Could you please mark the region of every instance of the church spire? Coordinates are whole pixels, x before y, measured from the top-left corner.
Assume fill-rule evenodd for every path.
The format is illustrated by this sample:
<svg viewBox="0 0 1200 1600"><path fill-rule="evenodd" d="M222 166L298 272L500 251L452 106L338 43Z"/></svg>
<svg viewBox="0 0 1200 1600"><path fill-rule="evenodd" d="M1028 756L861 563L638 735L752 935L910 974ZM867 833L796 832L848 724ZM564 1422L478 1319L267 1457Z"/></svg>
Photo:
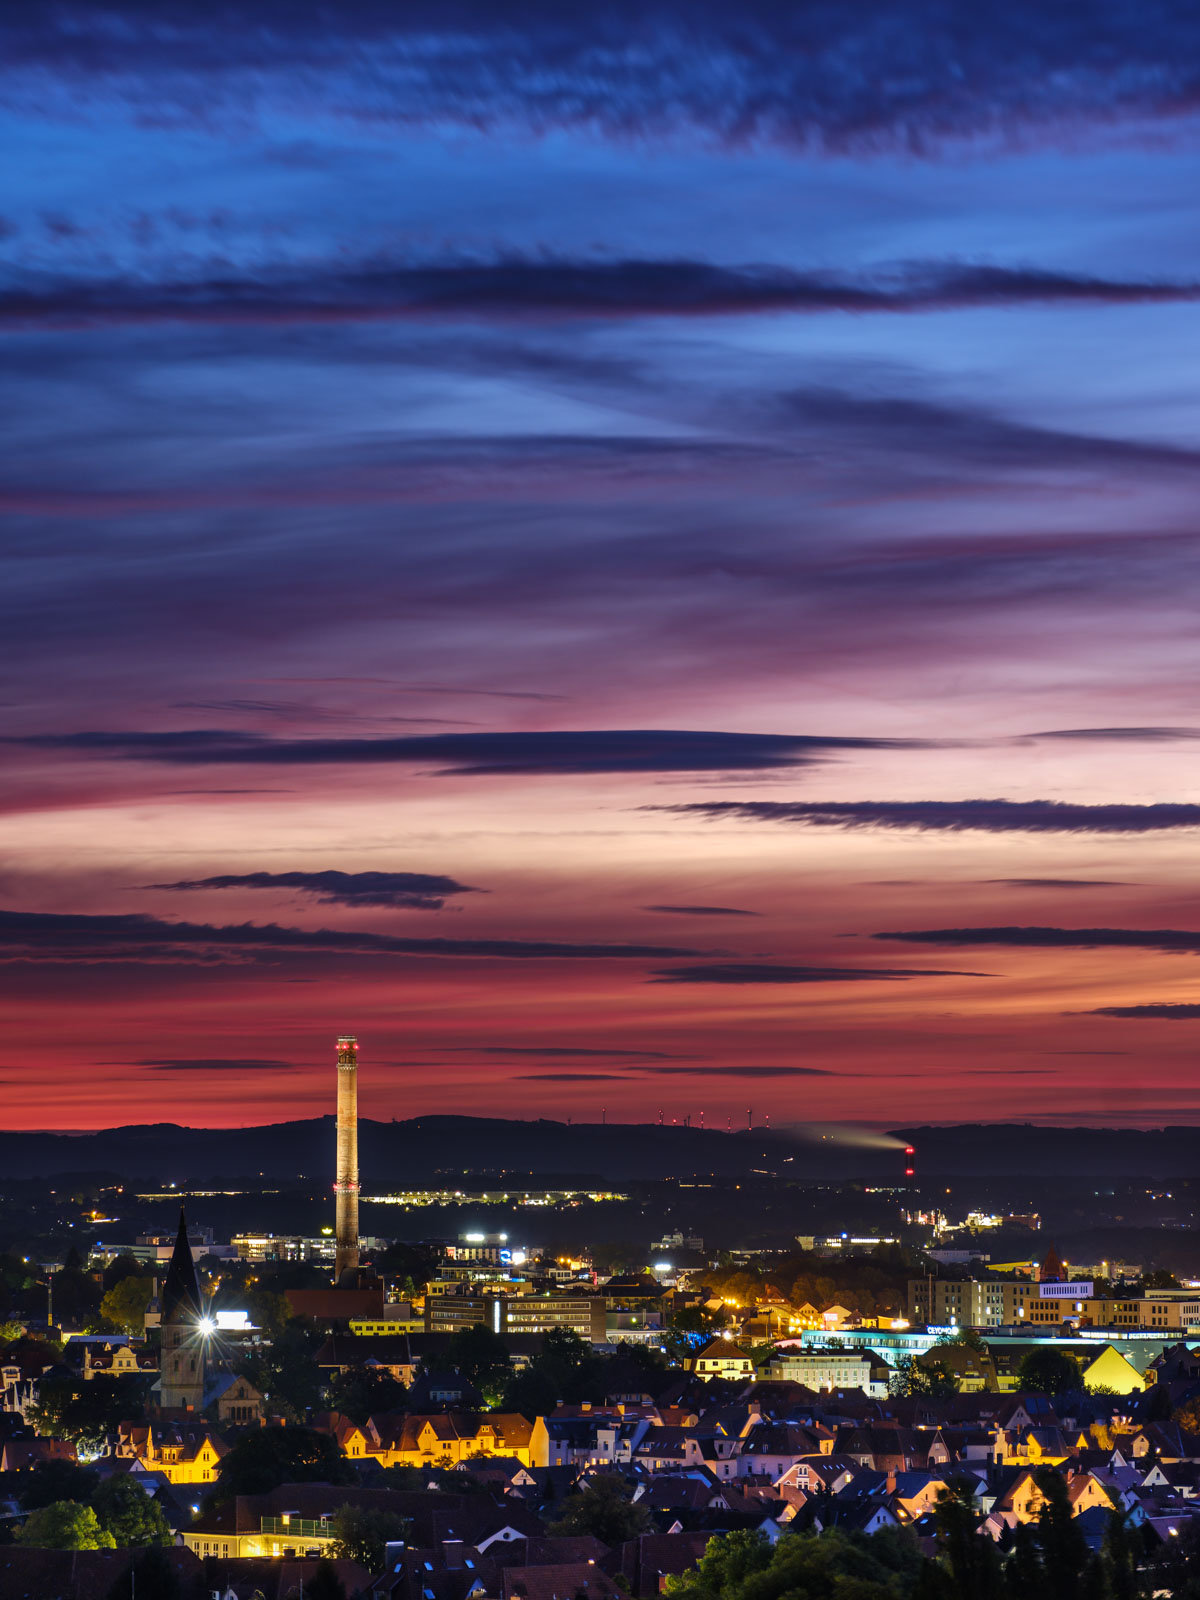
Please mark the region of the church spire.
<svg viewBox="0 0 1200 1600"><path fill-rule="evenodd" d="M200 1319L203 1312L197 1275L188 1237L184 1210L181 1206L178 1234L168 1269L161 1298L161 1320L163 1324Z"/></svg>
<svg viewBox="0 0 1200 1600"><path fill-rule="evenodd" d="M199 1412L203 1403L206 1361L205 1357L206 1329L198 1281L188 1237L185 1216L181 1206L179 1229L161 1297L160 1408L167 1412Z"/></svg>

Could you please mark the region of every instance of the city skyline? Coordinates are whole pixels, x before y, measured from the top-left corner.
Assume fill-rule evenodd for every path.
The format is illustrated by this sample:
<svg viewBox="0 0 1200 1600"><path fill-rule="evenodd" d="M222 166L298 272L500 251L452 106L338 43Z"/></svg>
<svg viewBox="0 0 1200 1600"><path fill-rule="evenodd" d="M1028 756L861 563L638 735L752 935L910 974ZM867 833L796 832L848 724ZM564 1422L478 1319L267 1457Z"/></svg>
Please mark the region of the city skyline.
<svg viewBox="0 0 1200 1600"><path fill-rule="evenodd" d="M1144 17L1017 4L1002 18L881 2L839 14L752 0L733 18L717 7L404 9L236 3L205 13L116 2L5 18L0 127L22 155L0 206L6 452L0 924L7 1127L85 1129L140 1122L247 1125L328 1110L334 1037L362 1041L364 1118L447 1113L624 1121L680 1116L903 1126L963 1120L1155 1125L1199 1121L1196 715L1196 22L1179 6Z"/></svg>

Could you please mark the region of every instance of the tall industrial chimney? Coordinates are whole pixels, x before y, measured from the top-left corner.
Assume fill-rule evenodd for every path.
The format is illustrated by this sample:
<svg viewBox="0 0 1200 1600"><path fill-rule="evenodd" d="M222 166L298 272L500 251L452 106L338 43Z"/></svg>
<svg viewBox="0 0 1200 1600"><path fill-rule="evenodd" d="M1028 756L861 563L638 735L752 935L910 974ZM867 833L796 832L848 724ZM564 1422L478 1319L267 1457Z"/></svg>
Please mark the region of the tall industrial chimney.
<svg viewBox="0 0 1200 1600"><path fill-rule="evenodd" d="M358 1207L359 1193L357 1135L357 1039L352 1036L340 1036L337 1041L337 1068L336 1201L336 1236L335 1283L340 1286L355 1286L359 1265Z"/></svg>

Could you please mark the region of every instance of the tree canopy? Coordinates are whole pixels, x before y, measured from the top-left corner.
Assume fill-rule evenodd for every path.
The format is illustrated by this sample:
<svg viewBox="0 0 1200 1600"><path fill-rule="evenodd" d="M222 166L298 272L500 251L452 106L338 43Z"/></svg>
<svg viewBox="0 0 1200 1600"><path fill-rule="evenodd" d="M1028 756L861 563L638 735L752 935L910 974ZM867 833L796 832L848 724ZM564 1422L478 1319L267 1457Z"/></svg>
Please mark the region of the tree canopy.
<svg viewBox="0 0 1200 1600"><path fill-rule="evenodd" d="M355 1471L331 1435L300 1426L274 1426L257 1429L238 1438L221 1462L218 1477L210 1498L218 1502L243 1494L263 1494L287 1482L324 1482L334 1484L350 1484L358 1481Z"/></svg>
<svg viewBox="0 0 1200 1600"><path fill-rule="evenodd" d="M134 1479L126 1475L111 1477L102 1481L92 1496L91 1503L101 1525L111 1534L118 1548L165 1546L172 1542L171 1528L160 1505L147 1494Z"/></svg>
<svg viewBox="0 0 1200 1600"><path fill-rule="evenodd" d="M1075 1356L1048 1346L1038 1346L1029 1350L1022 1359L1018 1371L1018 1387L1025 1391L1053 1394L1070 1392L1082 1388L1081 1370Z"/></svg>
<svg viewBox="0 0 1200 1600"><path fill-rule="evenodd" d="M575 1536L589 1534L612 1547L633 1539L650 1529L650 1515L646 1508L628 1499L625 1485L620 1478L606 1475L592 1478L581 1492L569 1496L563 1504L561 1517L550 1526L550 1534Z"/></svg>
<svg viewBox="0 0 1200 1600"><path fill-rule="evenodd" d="M373 1574L381 1573L384 1565L386 1544L405 1540L408 1525L405 1519L394 1512L374 1508L343 1505L334 1517L334 1537L329 1553L336 1559L349 1559L357 1562Z"/></svg>
<svg viewBox="0 0 1200 1600"><path fill-rule="evenodd" d="M25 1523L14 1532L14 1541L24 1546L78 1551L112 1549L117 1547L112 1533L102 1527L95 1511L90 1507L71 1500L53 1502L31 1512Z"/></svg>
<svg viewBox="0 0 1200 1600"><path fill-rule="evenodd" d="M402 1409L405 1404L408 1392L404 1385L388 1371L370 1367L353 1367L338 1374L328 1383L327 1394L329 1406L359 1424L365 1423L371 1415Z"/></svg>
<svg viewBox="0 0 1200 1600"><path fill-rule="evenodd" d="M100 1303L100 1315L117 1328L128 1334L141 1334L144 1330L145 1312L151 1297L152 1285L150 1279L128 1274L105 1293Z"/></svg>

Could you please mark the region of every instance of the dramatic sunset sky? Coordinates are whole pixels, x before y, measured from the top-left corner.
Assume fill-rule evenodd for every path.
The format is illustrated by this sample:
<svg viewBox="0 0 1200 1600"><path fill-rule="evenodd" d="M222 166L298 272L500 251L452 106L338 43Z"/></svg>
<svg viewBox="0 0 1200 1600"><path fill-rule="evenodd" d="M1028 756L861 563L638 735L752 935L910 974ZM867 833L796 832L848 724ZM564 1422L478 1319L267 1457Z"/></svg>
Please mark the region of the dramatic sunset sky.
<svg viewBox="0 0 1200 1600"><path fill-rule="evenodd" d="M5 7L0 39L3 632L0 942L5 1027L0 1066L7 1126L80 1128L162 1120L221 1126L331 1110L335 1034L359 1035L364 1115L442 1111L587 1119L826 1120L1200 1122L1200 706L1200 24L1190 3L631 3L146 0Z"/></svg>

